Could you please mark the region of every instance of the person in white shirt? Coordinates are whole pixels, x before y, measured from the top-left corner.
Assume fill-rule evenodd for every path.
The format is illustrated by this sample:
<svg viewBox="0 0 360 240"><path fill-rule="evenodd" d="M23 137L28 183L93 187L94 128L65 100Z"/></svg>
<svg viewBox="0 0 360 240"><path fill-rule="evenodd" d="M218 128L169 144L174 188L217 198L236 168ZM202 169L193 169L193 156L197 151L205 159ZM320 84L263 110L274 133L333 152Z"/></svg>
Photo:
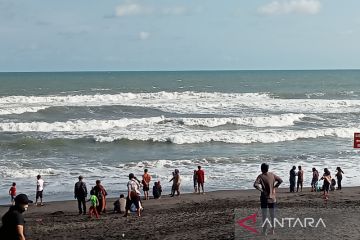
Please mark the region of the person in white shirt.
<svg viewBox="0 0 360 240"><path fill-rule="evenodd" d="M126 201L126 207L124 217L127 217L130 210L132 204L134 204L137 210L137 214L140 218L141 215L140 198L141 191L140 193L140 186L139 182L135 180L135 177L133 173L130 173L129 176L129 180L127 184L128 191L128 195Z"/></svg>
<svg viewBox="0 0 360 240"><path fill-rule="evenodd" d="M41 177L41 175L37 175L37 181L36 198L35 205L39 204L38 203L38 199L40 198L40 205L43 206L43 193L44 185L44 181Z"/></svg>

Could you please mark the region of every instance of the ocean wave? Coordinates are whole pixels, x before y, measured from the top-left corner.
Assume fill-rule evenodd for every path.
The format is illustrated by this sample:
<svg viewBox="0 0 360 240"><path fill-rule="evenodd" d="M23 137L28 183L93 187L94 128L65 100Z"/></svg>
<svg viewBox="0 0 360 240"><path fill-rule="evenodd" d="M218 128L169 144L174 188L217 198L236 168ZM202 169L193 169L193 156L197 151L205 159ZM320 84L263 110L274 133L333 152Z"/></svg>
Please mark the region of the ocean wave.
<svg viewBox="0 0 360 240"><path fill-rule="evenodd" d="M257 117L242 117L220 118L184 118L178 121L181 123L188 126L199 126L212 127L216 127L229 124L238 125L250 126L259 127L281 127L290 126L294 125L294 122L299 121L306 116L303 114L295 114L289 113L291 114L285 114L269 116Z"/></svg>
<svg viewBox="0 0 360 240"><path fill-rule="evenodd" d="M21 168L10 168L6 166L2 166L0 170L0 176L4 178L35 178L38 174L46 176L51 176L58 175L58 171L52 168L39 169Z"/></svg>
<svg viewBox="0 0 360 240"><path fill-rule="evenodd" d="M360 106L360 100L338 100L316 99L287 99L275 98L267 93L231 93L209 92L195 92L191 91L181 92L162 92L152 93L130 93L108 94L53 96L9 96L0 98L0 113L6 114L19 112L18 108L26 108L30 111L33 111L56 106L108 106L112 105L154 108L163 111L167 112L184 114L188 113L207 114L226 114L231 115L240 113L246 108L250 109L281 112L304 113L336 113L359 112Z"/></svg>
<svg viewBox="0 0 360 240"><path fill-rule="evenodd" d="M22 114L28 112L37 112L44 109L49 108L45 106L41 106L25 107L7 107L2 106L0 109L0 115L20 114Z"/></svg>
<svg viewBox="0 0 360 240"><path fill-rule="evenodd" d="M55 122L51 123L43 122L15 123L17 122L0 123L0 131L9 132L70 132L74 133L79 132L86 132L103 131L126 127L130 125L149 125L161 122L165 119L162 115L159 117L141 118L133 119L129 119L125 118L118 120L81 120L61 122Z"/></svg>
<svg viewBox="0 0 360 240"><path fill-rule="evenodd" d="M146 141L167 143L180 144L194 144L214 142L219 142L233 144L267 143L272 143L290 141L301 139L313 139L325 137L352 138L354 132L358 131L359 128L325 128L327 129L305 130L271 130L252 132L254 131L238 130L232 130L210 131L201 130L185 131L181 132L173 131L160 132L154 135L152 130L145 131L144 129L139 131L125 132L117 134L95 136L95 141L102 142L131 141Z"/></svg>
<svg viewBox="0 0 360 240"><path fill-rule="evenodd" d="M228 124L259 127L279 127L292 126L297 121L299 121L306 116L303 114L284 114L280 115L251 117L217 118L166 118L163 116L144 118L124 118L116 120L81 120L61 122L54 122L50 123L46 122L22 122L24 123L14 122L0 123L0 131L9 132L75 132L93 132L111 130L115 130L119 128L124 128L133 125L147 126L148 125L159 124L174 123L175 125L196 126L203 126L211 128Z"/></svg>

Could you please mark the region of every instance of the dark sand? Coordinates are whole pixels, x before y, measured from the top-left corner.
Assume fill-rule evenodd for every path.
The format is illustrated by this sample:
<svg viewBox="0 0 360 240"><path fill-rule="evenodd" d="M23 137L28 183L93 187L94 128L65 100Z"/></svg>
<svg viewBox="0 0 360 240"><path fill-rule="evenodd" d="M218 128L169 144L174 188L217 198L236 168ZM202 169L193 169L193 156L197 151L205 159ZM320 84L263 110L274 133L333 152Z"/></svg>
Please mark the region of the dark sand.
<svg viewBox="0 0 360 240"><path fill-rule="evenodd" d="M259 211L259 192L255 190L221 191L209 192L204 195L192 194L186 194L172 198L164 196L159 200L153 200L143 201L144 211L141 218L132 213L127 219L121 215L112 213L114 199L108 199L107 212L97 219L77 214L77 201L50 202L41 207L31 205L25 214L27 239L117 239L324 239L328 240L335 239L360 239L360 187L353 188L345 188L340 191L330 192L330 198L326 203L321 197L321 193L313 193L307 188L301 193L288 193L286 189L278 189L278 196L277 213L283 217L311 217L322 218L327 227L321 226L317 228L303 228L299 225L292 227L276 228L275 235L259 236L247 231L236 223L239 220ZM9 206L0 206L0 214L3 215L7 210ZM261 215L257 219L257 223L261 222Z"/></svg>

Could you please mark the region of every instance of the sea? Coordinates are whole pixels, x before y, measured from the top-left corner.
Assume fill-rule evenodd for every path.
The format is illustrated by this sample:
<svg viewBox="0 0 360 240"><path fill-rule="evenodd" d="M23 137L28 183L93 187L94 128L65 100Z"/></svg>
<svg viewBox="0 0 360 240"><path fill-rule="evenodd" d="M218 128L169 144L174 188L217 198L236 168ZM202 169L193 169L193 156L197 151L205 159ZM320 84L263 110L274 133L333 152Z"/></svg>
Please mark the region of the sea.
<svg viewBox="0 0 360 240"><path fill-rule="evenodd" d="M95 185L97 179L101 180L110 197L116 197L125 192L129 173L134 173L140 180L144 169L148 169L154 181L160 181L166 194L170 194L172 171L179 169L182 181L181 192L193 192L193 172L200 164L205 172L205 191L231 189L252 189L255 178L260 172L260 164L264 162L270 164L270 170L282 178L284 188L289 187L289 171L291 167L301 165L305 173L304 186L310 186L313 166L321 172L328 167L334 177L336 167L341 167L344 172L343 186L360 186L360 151L353 148L354 132L360 132L360 70L344 70L254 71L194 71L108 72L48 72L0 73L0 204L7 204L10 200L8 192L12 182L17 182L17 193L26 193L34 200L36 187L36 177L39 173L45 181L44 201L67 200L73 199L73 189L79 175L83 176L88 188Z"/></svg>

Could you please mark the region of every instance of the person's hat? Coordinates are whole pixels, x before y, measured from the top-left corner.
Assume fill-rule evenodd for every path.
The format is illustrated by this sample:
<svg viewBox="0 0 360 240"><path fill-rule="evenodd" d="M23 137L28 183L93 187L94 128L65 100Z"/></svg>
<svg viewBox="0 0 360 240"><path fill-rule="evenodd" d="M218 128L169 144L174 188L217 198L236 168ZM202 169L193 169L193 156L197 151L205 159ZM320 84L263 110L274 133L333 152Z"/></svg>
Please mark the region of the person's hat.
<svg viewBox="0 0 360 240"><path fill-rule="evenodd" d="M20 194L16 196L15 199L15 203L18 204L27 204L32 202L33 201L29 200L26 194Z"/></svg>

